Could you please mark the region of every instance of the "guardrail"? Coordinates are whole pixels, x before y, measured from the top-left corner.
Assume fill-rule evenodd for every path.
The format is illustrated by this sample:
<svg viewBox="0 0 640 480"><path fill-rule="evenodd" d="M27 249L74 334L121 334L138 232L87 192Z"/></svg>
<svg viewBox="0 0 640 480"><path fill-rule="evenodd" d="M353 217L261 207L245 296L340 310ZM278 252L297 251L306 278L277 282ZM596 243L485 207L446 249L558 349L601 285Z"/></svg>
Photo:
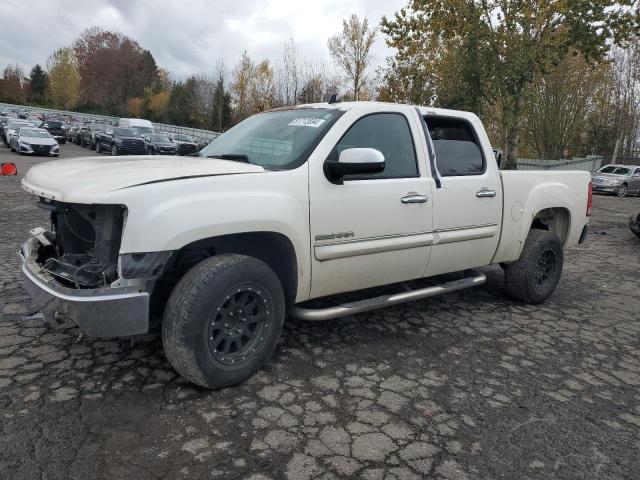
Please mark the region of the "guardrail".
<svg viewBox="0 0 640 480"><path fill-rule="evenodd" d="M87 121L106 122L110 123L119 121L120 117L109 116L47 108L43 107L0 103L0 110L4 110L19 111L24 110L48 115L53 114L72 117L81 121ZM218 137L221 133L196 128L157 123L153 123L154 129L161 132L189 135L199 140L204 139L211 140Z"/></svg>
<svg viewBox="0 0 640 480"><path fill-rule="evenodd" d="M517 170L571 170L594 171L600 168L604 159L604 156L593 155L583 158L576 158L569 160L523 159L517 159Z"/></svg>

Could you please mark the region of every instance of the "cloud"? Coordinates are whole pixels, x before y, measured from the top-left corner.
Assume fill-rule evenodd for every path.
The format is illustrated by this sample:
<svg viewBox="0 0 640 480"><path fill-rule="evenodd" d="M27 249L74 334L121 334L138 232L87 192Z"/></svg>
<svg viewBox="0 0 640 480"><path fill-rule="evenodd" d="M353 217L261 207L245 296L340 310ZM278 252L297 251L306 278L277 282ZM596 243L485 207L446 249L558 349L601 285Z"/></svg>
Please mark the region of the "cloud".
<svg viewBox="0 0 640 480"><path fill-rule="evenodd" d="M390 16L405 4L407 0L354 0L350 2L339 0L246 0L238 1L180 0L95 0L79 3L73 0L4 0L2 26L0 33L0 68L16 62L28 72L37 62L44 66L48 57L55 49L70 44L86 27L95 26L124 33L137 41L154 55L159 66L169 70L174 78L181 79L193 74L214 72L219 61L223 59L228 69L235 64L245 49L253 59L267 58L274 61L280 58L284 43L291 37L296 42L302 55L315 61L329 63L326 45L328 38L341 30L342 20L355 13L361 17L367 16L372 24L377 25L383 15ZM375 65L380 65L390 53L381 34L373 49Z"/></svg>

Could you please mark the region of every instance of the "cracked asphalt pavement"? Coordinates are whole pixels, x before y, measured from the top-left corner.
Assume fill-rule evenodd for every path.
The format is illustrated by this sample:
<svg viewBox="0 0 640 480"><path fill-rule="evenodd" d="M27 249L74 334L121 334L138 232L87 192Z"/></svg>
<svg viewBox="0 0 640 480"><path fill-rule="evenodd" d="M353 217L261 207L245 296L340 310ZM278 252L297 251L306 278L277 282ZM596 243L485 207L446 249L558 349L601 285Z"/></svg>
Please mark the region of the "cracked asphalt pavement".
<svg viewBox="0 0 640 480"><path fill-rule="evenodd" d="M82 337L74 326L46 324L21 285L16 250L32 227L47 224L46 213L35 206L35 198L19 190L19 177L0 178L0 479L212 479L329 479L334 478L395 479L433 478L444 479L639 479L640 470L640 241L626 228L629 215L640 210L640 198L595 197L591 231L584 245L568 250L560 286L547 304L528 306L505 297L501 268L487 267L488 283L478 288L343 319L316 324L287 320L279 347L268 366L243 385L217 392L197 388L178 377L167 362L157 333L131 339L94 339ZM15 159L22 175L28 166L47 159L24 159L0 146L0 160ZM62 146L63 157L87 153L75 145Z"/></svg>

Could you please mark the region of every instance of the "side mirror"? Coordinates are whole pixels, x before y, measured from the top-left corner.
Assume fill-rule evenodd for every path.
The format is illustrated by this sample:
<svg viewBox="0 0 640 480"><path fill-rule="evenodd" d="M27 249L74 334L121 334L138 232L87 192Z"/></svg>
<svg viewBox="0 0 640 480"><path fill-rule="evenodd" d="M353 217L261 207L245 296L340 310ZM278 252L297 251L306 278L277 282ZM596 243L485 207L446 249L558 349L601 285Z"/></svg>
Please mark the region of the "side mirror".
<svg viewBox="0 0 640 480"><path fill-rule="evenodd" d="M385 159L383 153L373 148L350 148L341 152L337 161L327 161L325 164L325 173L331 182L341 184L343 176L356 175L373 174L382 172L385 167Z"/></svg>

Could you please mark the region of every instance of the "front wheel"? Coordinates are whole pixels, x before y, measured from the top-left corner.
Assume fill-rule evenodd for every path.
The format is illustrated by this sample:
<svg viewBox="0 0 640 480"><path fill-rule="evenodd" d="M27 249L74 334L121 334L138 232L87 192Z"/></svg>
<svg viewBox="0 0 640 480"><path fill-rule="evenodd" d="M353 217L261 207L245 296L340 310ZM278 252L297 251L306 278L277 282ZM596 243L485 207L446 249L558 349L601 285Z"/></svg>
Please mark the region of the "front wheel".
<svg viewBox="0 0 640 480"><path fill-rule="evenodd" d="M242 383L264 365L275 349L282 330L285 312L284 292L277 276L269 266L256 258L235 254L224 254L203 260L184 275L170 295L163 318L162 339L167 358L176 371L191 382L207 388L219 389Z"/></svg>
<svg viewBox="0 0 640 480"><path fill-rule="evenodd" d="M96 143L96 153L101 153L101 145L100 143Z"/></svg>
<svg viewBox="0 0 640 480"><path fill-rule="evenodd" d="M559 281L563 266L563 256L562 243L557 235L549 231L533 229L529 233L519 259L505 267L505 281L507 290L513 297L532 304L542 303L552 295Z"/></svg>
<svg viewBox="0 0 640 480"><path fill-rule="evenodd" d="M114 144L111 149L111 155L113 156L117 156L118 154L117 148Z"/></svg>
<svg viewBox="0 0 640 480"><path fill-rule="evenodd" d="M628 191L628 186L625 184L623 184L617 189L616 194L619 197L624 197L627 195Z"/></svg>

